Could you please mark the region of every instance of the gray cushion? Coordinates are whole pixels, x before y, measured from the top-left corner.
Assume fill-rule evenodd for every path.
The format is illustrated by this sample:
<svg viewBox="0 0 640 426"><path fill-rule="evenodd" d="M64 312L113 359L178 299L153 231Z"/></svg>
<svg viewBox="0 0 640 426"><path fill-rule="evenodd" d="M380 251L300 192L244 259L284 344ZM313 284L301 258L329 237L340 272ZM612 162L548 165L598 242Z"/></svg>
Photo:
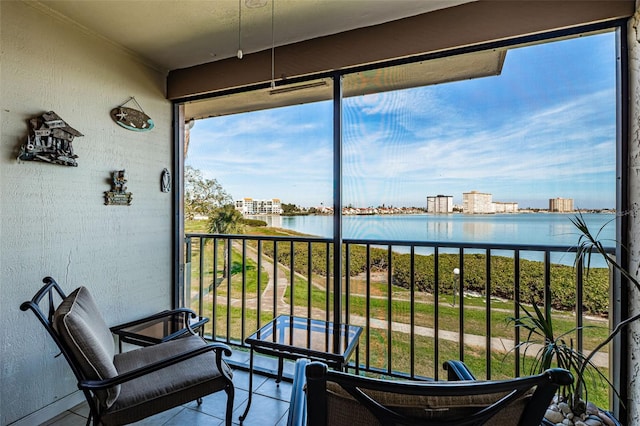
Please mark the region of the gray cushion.
<svg viewBox="0 0 640 426"><path fill-rule="evenodd" d="M113 362L114 350L114 343L112 335L87 288L79 287L61 302L54 314L53 323L54 327L78 361L81 370L87 379L100 380L115 377L118 373ZM118 397L120 390L120 385L110 388L105 392L97 392L98 399L103 407L107 408L111 406Z"/></svg>
<svg viewBox="0 0 640 426"><path fill-rule="evenodd" d="M102 415L102 424L109 426L134 422L172 407L183 404L225 388L229 383L216 367L216 357L214 351L210 351L122 384L119 398L111 408ZM198 336L190 335L187 337L115 355L115 364L120 374L136 369L161 360L205 346L205 342ZM222 367L230 378L232 374L231 370L223 360Z"/></svg>

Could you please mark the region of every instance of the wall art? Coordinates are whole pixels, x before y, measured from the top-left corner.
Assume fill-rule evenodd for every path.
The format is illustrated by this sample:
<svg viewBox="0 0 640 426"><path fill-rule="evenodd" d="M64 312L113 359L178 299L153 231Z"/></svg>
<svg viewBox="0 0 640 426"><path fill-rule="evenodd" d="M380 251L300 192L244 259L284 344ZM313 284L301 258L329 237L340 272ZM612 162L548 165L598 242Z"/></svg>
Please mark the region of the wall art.
<svg viewBox="0 0 640 426"><path fill-rule="evenodd" d="M53 111L49 111L33 118L29 120L29 131L26 142L21 146L20 153L17 160L30 161L40 161L55 164L77 167L77 160L78 156L74 154L73 149L72 142L74 138L83 136L83 134L71 127Z"/></svg>
<svg viewBox="0 0 640 426"><path fill-rule="evenodd" d="M105 205L131 205L132 199L132 192L126 192L126 182L127 182L125 170L121 170L112 172L112 187L111 191L105 191Z"/></svg>
<svg viewBox="0 0 640 426"><path fill-rule="evenodd" d="M154 122L144 111L134 97L130 97L128 100L119 106L111 110L110 114L112 119L120 126L128 130L140 132L149 131L154 128ZM138 109L127 107L124 106L130 102L134 102Z"/></svg>

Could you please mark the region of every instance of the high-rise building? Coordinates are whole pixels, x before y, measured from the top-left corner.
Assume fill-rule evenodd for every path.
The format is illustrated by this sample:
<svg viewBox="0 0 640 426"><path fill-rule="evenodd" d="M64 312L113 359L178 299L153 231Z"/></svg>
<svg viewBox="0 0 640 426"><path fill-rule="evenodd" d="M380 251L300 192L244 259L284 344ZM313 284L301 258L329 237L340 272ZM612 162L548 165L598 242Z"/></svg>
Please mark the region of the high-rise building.
<svg viewBox="0 0 640 426"><path fill-rule="evenodd" d="M257 215L280 214L282 213L281 203L280 199L262 200L254 200L251 198L242 198L244 199L235 201L235 208L244 215Z"/></svg>
<svg viewBox="0 0 640 426"><path fill-rule="evenodd" d="M554 212L574 212L574 203L573 199L567 198L563 198L557 197L559 198L549 199L549 211Z"/></svg>
<svg viewBox="0 0 640 426"><path fill-rule="evenodd" d="M495 208L495 212L498 213L517 213L518 211L518 203L516 202L494 202Z"/></svg>
<svg viewBox="0 0 640 426"><path fill-rule="evenodd" d="M488 193L482 193L475 191L470 191L472 192L463 193L463 213L468 214L480 214L495 213L495 205L492 201L492 194Z"/></svg>
<svg viewBox="0 0 640 426"><path fill-rule="evenodd" d="M453 213L453 196L438 195L436 196L427 196L427 213Z"/></svg>

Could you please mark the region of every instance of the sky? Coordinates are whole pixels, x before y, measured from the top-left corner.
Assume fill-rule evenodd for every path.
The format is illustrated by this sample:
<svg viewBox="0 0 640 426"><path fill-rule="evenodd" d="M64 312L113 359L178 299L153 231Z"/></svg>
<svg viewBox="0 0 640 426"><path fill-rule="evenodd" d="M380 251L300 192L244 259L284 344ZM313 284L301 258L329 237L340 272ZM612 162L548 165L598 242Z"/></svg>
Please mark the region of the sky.
<svg viewBox="0 0 640 426"><path fill-rule="evenodd" d="M462 204L462 194L473 190L493 194L493 201L517 202L520 208L532 207L547 208L549 198L573 198L576 208L615 208L616 66L615 33L607 33L508 50L501 75L348 98L343 103L342 191L344 206L367 207L387 206L426 207L426 196L452 195L455 204ZM308 104L199 120L192 129L186 163L202 171L205 177L216 179L233 198L277 199L303 207L333 206L333 181L332 102Z"/></svg>

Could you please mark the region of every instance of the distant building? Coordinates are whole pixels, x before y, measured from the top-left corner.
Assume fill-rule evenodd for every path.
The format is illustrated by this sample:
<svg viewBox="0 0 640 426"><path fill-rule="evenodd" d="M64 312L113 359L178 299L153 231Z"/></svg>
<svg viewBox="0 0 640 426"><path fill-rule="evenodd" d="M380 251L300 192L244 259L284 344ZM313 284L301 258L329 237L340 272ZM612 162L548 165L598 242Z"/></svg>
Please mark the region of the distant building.
<svg viewBox="0 0 640 426"><path fill-rule="evenodd" d="M463 193L463 204L462 211L466 214L482 214L505 213L516 213L520 210L517 202L492 202L492 194L486 193L481 193L476 191L472 191L467 193Z"/></svg>
<svg viewBox="0 0 640 426"><path fill-rule="evenodd" d="M495 202L495 212L498 213L517 213L519 209L518 204L519 203L513 202Z"/></svg>
<svg viewBox="0 0 640 426"><path fill-rule="evenodd" d="M436 196L427 196L427 213L453 213L453 196L438 195Z"/></svg>
<svg viewBox="0 0 640 426"><path fill-rule="evenodd" d="M482 193L475 191L470 191L472 192L463 193L463 213L468 214L480 214L495 213L495 205L492 201L492 194L486 193Z"/></svg>
<svg viewBox="0 0 640 426"><path fill-rule="evenodd" d="M561 198L559 197L554 199L549 199L549 211L554 212L574 212L574 200L569 198Z"/></svg>
<svg viewBox="0 0 640 426"><path fill-rule="evenodd" d="M235 208L244 215L259 215L282 214L281 202L280 199L262 200L255 200L251 198L242 198L244 199L235 201Z"/></svg>

